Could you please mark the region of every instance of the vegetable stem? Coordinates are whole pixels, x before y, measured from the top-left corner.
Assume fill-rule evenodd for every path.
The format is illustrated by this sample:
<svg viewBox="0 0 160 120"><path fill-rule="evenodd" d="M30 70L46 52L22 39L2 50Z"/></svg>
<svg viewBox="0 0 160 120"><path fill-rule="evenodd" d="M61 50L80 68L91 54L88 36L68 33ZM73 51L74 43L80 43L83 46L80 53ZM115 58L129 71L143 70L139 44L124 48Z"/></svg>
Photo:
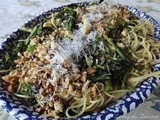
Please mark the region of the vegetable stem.
<svg viewBox="0 0 160 120"><path fill-rule="evenodd" d="M30 41L30 38L34 36L39 32L40 32L41 28L41 27L42 26L38 25L34 27L32 32L31 33L27 38L25 44L26 45L28 45Z"/></svg>
<svg viewBox="0 0 160 120"><path fill-rule="evenodd" d="M104 36L104 37L108 42L111 46L113 46L121 58L124 59L125 57L118 47L117 46L112 40L112 39L105 35Z"/></svg>
<svg viewBox="0 0 160 120"><path fill-rule="evenodd" d="M102 75L95 77L93 81L95 82L104 80L109 79L110 79L109 75L107 74L103 74L105 75Z"/></svg>
<svg viewBox="0 0 160 120"><path fill-rule="evenodd" d="M105 69L105 66L97 64L96 67L103 70Z"/></svg>

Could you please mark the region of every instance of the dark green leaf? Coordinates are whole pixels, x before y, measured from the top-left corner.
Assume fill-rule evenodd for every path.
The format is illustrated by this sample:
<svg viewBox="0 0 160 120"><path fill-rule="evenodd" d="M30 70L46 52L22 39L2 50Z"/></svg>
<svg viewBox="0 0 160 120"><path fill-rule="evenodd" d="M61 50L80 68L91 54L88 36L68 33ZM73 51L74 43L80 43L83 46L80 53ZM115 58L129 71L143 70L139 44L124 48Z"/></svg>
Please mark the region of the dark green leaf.
<svg viewBox="0 0 160 120"><path fill-rule="evenodd" d="M126 74L126 73L130 72L130 71L134 64L131 60L127 59L122 59L120 60L113 60L108 64L110 69L110 71L112 75L111 74L112 84L113 84L115 88L121 88L123 81L125 78L124 78Z"/></svg>

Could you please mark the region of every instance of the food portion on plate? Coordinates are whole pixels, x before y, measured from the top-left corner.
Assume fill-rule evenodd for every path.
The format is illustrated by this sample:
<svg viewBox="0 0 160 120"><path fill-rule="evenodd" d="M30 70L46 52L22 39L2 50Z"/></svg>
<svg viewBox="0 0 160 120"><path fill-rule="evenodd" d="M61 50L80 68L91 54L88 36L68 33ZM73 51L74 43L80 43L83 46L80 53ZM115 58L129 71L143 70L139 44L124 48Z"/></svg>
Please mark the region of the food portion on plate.
<svg viewBox="0 0 160 120"><path fill-rule="evenodd" d="M22 29L31 34L24 40L19 40L18 44L12 51L6 52L4 56L1 58L0 65L1 73L3 72L7 73L1 78L6 82L6 86L9 92L14 95L28 106L32 106L36 111L49 117L59 118L60 117L76 118L84 114L98 112L108 106L115 101L122 97L127 93L132 91L142 82L147 78L152 76L156 77L160 77L160 72L153 71L153 66L159 62L158 55L160 47L160 42L154 38L154 26L148 21L140 19L130 12L126 7L119 5L111 6L105 3L97 5L94 4L87 7L79 6L65 7L50 15L46 21L37 25L32 29L23 27Z"/></svg>

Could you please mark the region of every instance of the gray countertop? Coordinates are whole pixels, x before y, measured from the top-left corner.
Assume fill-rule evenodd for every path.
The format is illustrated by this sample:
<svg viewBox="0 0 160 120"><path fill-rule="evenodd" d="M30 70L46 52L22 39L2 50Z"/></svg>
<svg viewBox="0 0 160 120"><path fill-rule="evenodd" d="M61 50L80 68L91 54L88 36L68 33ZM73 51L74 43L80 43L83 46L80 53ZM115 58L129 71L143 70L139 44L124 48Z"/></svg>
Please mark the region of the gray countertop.
<svg viewBox="0 0 160 120"><path fill-rule="evenodd" d="M91 0L1 0L0 3L0 45L6 37L15 30L29 20L42 13L52 8L67 4L74 2L89 1L93 1ZM158 105L160 106L160 88L157 88L155 92L151 96L151 97L137 108L125 116L119 118L119 120L160 120L160 108L155 107ZM136 7L146 12L154 18L160 23L160 0L106 0L106 1L128 5ZM1 108L0 111L0 120L15 120L15 118L14 118L7 113Z"/></svg>

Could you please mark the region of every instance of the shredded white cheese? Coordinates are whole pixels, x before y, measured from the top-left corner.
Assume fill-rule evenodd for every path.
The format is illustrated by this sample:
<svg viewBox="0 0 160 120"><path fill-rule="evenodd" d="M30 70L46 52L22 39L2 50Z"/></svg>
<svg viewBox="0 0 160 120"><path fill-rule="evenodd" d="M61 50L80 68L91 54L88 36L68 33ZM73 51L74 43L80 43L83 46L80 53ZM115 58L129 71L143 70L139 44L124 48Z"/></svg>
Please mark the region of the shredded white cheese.
<svg viewBox="0 0 160 120"><path fill-rule="evenodd" d="M88 54L85 52L89 52L89 47L90 45L94 45L95 39L98 33L95 31L88 31L88 33L85 32L87 27L91 27L91 22L99 20L103 17L101 13L96 13L92 12L84 15L83 14L82 21L84 20L83 24L79 23L79 28L78 30L74 30L72 40L65 38L61 40L56 40L52 39L51 46L51 47L48 53L50 55L45 58L49 59L52 72L51 74L51 78L48 79L49 82L54 86L57 81L63 76L73 73L74 69L77 69L76 61L77 63L83 54L84 55ZM69 71L66 67L64 67L65 62L67 62L67 64L70 69Z"/></svg>

